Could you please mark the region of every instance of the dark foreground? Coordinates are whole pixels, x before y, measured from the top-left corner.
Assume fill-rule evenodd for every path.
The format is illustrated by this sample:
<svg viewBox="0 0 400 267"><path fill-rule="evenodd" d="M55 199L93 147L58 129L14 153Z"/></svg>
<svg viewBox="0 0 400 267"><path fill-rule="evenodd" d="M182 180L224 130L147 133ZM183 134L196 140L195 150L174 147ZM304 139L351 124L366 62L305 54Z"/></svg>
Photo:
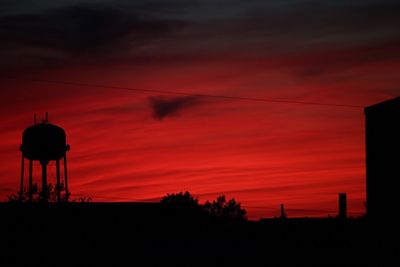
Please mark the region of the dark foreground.
<svg viewBox="0 0 400 267"><path fill-rule="evenodd" d="M0 235L1 241L0 266L195 266L399 266L400 251L394 223L376 225L365 219L341 221L334 219L310 219L268 220L242 223L224 222L205 216L174 210L166 209L157 204L124 203L126 204L74 203L59 205L21 205L17 203L1 203L0 208Z"/></svg>

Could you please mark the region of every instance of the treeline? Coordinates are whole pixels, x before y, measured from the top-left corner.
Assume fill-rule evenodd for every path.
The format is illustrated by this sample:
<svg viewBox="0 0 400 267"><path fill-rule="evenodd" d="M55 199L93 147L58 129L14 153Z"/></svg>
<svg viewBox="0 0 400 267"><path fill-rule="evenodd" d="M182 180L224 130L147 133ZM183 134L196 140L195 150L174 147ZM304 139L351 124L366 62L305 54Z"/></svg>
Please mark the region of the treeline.
<svg viewBox="0 0 400 267"><path fill-rule="evenodd" d="M245 209L241 207L241 204L234 199L227 200L225 196L221 195L211 202L207 201L203 204L199 203L198 199L197 199L187 191L176 193L168 194L161 199L160 204L167 209L187 214L206 214L222 220L237 221L242 221L247 220ZM21 195L19 192L13 193L8 196L8 202L40 202L45 198L49 203L58 202L57 196L59 192L64 192L64 187L63 183L59 188L49 183L46 192L46 196L39 190L39 186L35 183L33 185L32 192L28 192L28 190L24 190ZM71 199L69 193L67 194L62 194L61 202L92 202L92 197L81 197L77 199Z"/></svg>
<svg viewBox="0 0 400 267"><path fill-rule="evenodd" d="M246 215L246 210L240 206L242 205L234 199L226 200L226 196L222 195L215 200L211 202L207 201L203 204L199 203L198 199L193 196L187 191L178 193L168 194L161 199L161 204L166 207L178 210L182 212L189 213L204 213L212 216L222 220L237 221L242 221L247 220Z"/></svg>

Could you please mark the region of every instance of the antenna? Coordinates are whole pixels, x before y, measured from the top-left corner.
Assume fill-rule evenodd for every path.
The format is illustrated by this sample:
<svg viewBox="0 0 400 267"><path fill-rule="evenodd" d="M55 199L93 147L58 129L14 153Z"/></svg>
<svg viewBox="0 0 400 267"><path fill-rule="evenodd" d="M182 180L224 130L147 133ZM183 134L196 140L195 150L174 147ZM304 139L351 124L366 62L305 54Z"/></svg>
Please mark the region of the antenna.
<svg viewBox="0 0 400 267"><path fill-rule="evenodd" d="M46 123L48 123L48 112L45 112L45 118L42 117L41 122L45 124Z"/></svg>

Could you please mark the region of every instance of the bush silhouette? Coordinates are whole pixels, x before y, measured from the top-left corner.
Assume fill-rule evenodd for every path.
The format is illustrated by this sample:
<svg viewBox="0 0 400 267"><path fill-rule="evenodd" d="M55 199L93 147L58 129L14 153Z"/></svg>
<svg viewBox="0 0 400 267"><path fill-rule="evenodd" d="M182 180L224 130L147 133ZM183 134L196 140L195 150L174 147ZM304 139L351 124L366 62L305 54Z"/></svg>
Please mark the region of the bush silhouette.
<svg viewBox="0 0 400 267"><path fill-rule="evenodd" d="M57 199L58 193L59 191L63 192L65 188L64 184L62 182L59 189L56 188L58 187L48 183L46 191L46 196L45 196L48 202L58 202L58 197ZM21 193L14 193L7 196L8 200L8 202L29 202L29 190L25 187L24 190L22 194L22 200L20 194ZM42 201L44 197L42 192L39 188L37 183L32 184L32 202L38 202ZM67 202L69 201L70 193L66 194L62 192L60 201L63 202Z"/></svg>

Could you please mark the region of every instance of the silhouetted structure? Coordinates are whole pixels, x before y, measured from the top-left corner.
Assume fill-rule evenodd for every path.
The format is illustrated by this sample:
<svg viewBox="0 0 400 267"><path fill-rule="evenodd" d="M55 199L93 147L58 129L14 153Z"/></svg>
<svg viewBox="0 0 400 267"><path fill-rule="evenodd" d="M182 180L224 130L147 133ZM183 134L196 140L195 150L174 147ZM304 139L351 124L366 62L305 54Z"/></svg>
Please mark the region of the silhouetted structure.
<svg viewBox="0 0 400 267"><path fill-rule="evenodd" d="M396 216L393 214L398 208L399 203L398 192L398 187L395 185L400 176L400 96L396 98L365 108L366 124L366 193L367 191L366 203L367 215L372 219L380 219L391 215Z"/></svg>
<svg viewBox="0 0 400 267"><path fill-rule="evenodd" d="M343 222L330 218L297 218L284 220L276 219L268 219L258 222L217 219L212 216L201 216L197 213L178 211L158 203L78 203L70 202L63 205L22 205L18 203L0 203L0 235L3 246L0 259L0 266L35 266L36 261L41 260L41 266L118 266L133 265L137 262L145 262L147 266L308 266L397 266L392 263L382 263L383 255L375 249L376 245L369 234L370 230L363 219L350 219ZM383 251L397 246L390 243L379 241ZM62 242L57 242L58 236L62 236ZM397 250L393 255L398 256Z"/></svg>
<svg viewBox="0 0 400 267"><path fill-rule="evenodd" d="M287 217L285 209L284 204L281 204L280 208L281 212L280 217L282 219L286 219Z"/></svg>
<svg viewBox="0 0 400 267"><path fill-rule="evenodd" d="M338 215L339 219L346 219L347 217L347 197L346 193L339 193L338 196L338 203L339 213Z"/></svg>
<svg viewBox="0 0 400 267"><path fill-rule="evenodd" d="M64 188L66 197L68 197L67 161L66 152L70 150L70 146L66 144L66 135L63 129L55 125L48 123L48 116L46 112L46 119L38 123L36 121L36 116L35 114L34 124L24 130L20 150L22 153L21 172L20 191L20 200L23 201L24 183L24 162L25 158L29 160L28 200L32 201L33 184L32 177L32 169L33 161L39 161L42 167L42 193L41 200L46 203L48 199L47 190L47 166L50 161L56 161L56 189L58 194L57 197L58 201L61 201L61 190L60 160L64 159Z"/></svg>

